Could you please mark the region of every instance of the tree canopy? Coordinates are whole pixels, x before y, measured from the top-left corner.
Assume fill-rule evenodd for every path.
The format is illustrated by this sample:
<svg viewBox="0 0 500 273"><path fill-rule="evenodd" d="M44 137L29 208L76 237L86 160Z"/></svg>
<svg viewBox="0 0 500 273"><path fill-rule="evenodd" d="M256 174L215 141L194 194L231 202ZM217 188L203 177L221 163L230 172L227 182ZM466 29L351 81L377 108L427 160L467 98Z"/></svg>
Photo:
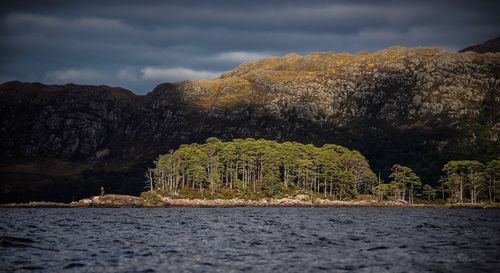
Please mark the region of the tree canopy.
<svg viewBox="0 0 500 273"><path fill-rule="evenodd" d="M481 194L486 193L485 189L487 188L489 192L489 198L491 202L494 202L496 193L496 177L498 177L500 170L497 165L496 160L491 161L487 163L487 169L485 165L475 160L453 160L444 165L443 170L445 175L440 181L442 185L443 191L447 191L451 201L458 202L463 202L464 198L468 198L471 203L476 203ZM489 180L489 184L485 182Z"/></svg>
<svg viewBox="0 0 500 273"><path fill-rule="evenodd" d="M280 143L273 141L261 139L236 139L225 142L212 137L202 144L181 145L177 150L159 157L154 168L154 189L169 193L174 193L183 188L197 189L201 191L209 191L212 195L222 188L229 189L241 188L255 192L260 191L269 196L273 196L290 187L296 187L320 193L333 198L342 199L354 198L359 193L371 193L377 179L364 156L357 151L353 151L341 146L332 144L326 144L321 147L295 142L286 142Z"/></svg>
<svg viewBox="0 0 500 273"><path fill-rule="evenodd" d="M496 202L499 193L500 159L490 161L484 164L474 160L453 160L444 165L442 170L445 175L439 180L440 188L435 189L429 184L422 186L422 182L417 174L409 167L398 164L393 165L389 176L390 182L385 184L373 173L368 162L360 152L333 144L326 144L320 147L296 142L278 142L269 140L248 138L225 141L212 137L201 144L195 143L182 145L176 150L160 156L155 163L155 167L147 172L148 186L161 193L172 195L177 195L182 190L214 196L221 192L240 192L246 195L274 197L291 190L303 190L320 194L326 197L342 200L355 198L360 194L373 194L379 199L406 200L412 205L416 196L429 200L434 200L439 189L442 199L451 202L462 202L467 199L474 203L481 199Z"/></svg>

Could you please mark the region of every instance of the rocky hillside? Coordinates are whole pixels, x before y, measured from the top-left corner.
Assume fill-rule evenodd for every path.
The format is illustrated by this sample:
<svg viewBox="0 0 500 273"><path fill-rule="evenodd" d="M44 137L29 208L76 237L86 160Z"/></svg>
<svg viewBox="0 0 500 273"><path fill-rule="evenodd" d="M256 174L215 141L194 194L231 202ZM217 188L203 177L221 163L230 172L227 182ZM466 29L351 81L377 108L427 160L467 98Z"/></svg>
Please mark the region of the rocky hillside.
<svg viewBox="0 0 500 273"><path fill-rule="evenodd" d="M427 182L434 182L439 176L442 163L450 159L470 158L485 160L499 156L500 53L477 54L473 52L457 53L441 49L392 47L375 53L341 54L332 52L314 53L304 56L293 54L243 64L213 80L186 81L174 84L161 84L145 97L137 96L127 90L102 86L53 86L12 82L0 85L0 112L2 127L0 133L1 164L0 169L0 201L26 201L19 196L65 201L72 196L79 198L88 193L97 194L101 185L113 192L137 194L142 188L143 170L157 156L184 143L200 142L211 136L229 139L240 137L266 138L280 141L291 140L315 144L336 143L365 153L375 171L381 170L383 177L393 163L408 164ZM67 172L68 164L76 165L73 172ZM42 162L55 162L41 168Z"/></svg>
<svg viewBox="0 0 500 273"><path fill-rule="evenodd" d="M2 148L6 153L1 156L13 157L53 157L73 160L98 158L109 153L104 149L99 149L108 146L109 141L118 137L129 122L138 104L133 102L141 101L132 92L119 88L112 88L105 86L82 86L70 84L63 86L9 82L1 86L1 103L2 127L0 134Z"/></svg>

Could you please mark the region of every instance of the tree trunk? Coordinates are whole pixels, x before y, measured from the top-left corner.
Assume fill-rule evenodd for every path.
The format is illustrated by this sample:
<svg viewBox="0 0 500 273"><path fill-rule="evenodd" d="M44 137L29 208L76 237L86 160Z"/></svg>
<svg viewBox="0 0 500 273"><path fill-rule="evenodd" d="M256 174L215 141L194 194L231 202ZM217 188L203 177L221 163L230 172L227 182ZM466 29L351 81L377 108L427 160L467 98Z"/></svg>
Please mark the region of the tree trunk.
<svg viewBox="0 0 500 273"><path fill-rule="evenodd" d="M153 190L154 190L153 179L152 171L150 169L149 171L149 175L150 185L150 189Z"/></svg>
<svg viewBox="0 0 500 273"><path fill-rule="evenodd" d="M493 202L493 198L492 194L493 190L492 183L493 185L492 180L493 180L492 177L490 177L488 190L489 196L489 200L491 204Z"/></svg>
<svg viewBox="0 0 500 273"><path fill-rule="evenodd" d="M410 204L413 204L413 187L414 187L412 183L410 186L410 194L409 198L410 200Z"/></svg>
<svg viewBox="0 0 500 273"><path fill-rule="evenodd" d="M331 198L332 195L333 181L333 179L330 179L330 183L329 194Z"/></svg>
<svg viewBox="0 0 500 273"><path fill-rule="evenodd" d="M461 175L460 180L460 195L459 197L460 203L463 203L463 179Z"/></svg>
<svg viewBox="0 0 500 273"><path fill-rule="evenodd" d="M496 202L496 178L494 175L493 180L493 202Z"/></svg>
<svg viewBox="0 0 500 273"><path fill-rule="evenodd" d="M288 167L285 163L284 168L284 183L285 189L288 189Z"/></svg>

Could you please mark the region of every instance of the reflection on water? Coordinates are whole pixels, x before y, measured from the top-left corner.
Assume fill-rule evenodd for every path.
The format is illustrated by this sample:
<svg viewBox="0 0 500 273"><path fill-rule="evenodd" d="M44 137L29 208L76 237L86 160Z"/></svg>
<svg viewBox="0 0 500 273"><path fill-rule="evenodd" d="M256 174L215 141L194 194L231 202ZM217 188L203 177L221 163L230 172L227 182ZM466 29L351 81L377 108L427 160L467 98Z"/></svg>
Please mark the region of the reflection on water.
<svg viewBox="0 0 500 273"><path fill-rule="evenodd" d="M268 272L354 271L359 272L476 272L481 271L500 272L500 210L379 208L190 208L128 209L0 209L0 271L83 272L166 272L170 271L227 272L235 271Z"/></svg>

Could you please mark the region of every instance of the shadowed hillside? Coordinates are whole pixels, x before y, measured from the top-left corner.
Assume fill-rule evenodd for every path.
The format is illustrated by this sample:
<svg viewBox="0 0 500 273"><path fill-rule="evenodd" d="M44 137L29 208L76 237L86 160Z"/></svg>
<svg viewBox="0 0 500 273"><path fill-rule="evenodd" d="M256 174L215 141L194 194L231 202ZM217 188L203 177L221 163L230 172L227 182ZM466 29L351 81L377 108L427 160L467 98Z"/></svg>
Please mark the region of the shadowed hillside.
<svg viewBox="0 0 500 273"><path fill-rule="evenodd" d="M470 51L480 53L486 53L490 52L491 53L495 53L500 51L500 35L498 38L492 39L480 44L467 47L459 51L460 52L465 52Z"/></svg>

